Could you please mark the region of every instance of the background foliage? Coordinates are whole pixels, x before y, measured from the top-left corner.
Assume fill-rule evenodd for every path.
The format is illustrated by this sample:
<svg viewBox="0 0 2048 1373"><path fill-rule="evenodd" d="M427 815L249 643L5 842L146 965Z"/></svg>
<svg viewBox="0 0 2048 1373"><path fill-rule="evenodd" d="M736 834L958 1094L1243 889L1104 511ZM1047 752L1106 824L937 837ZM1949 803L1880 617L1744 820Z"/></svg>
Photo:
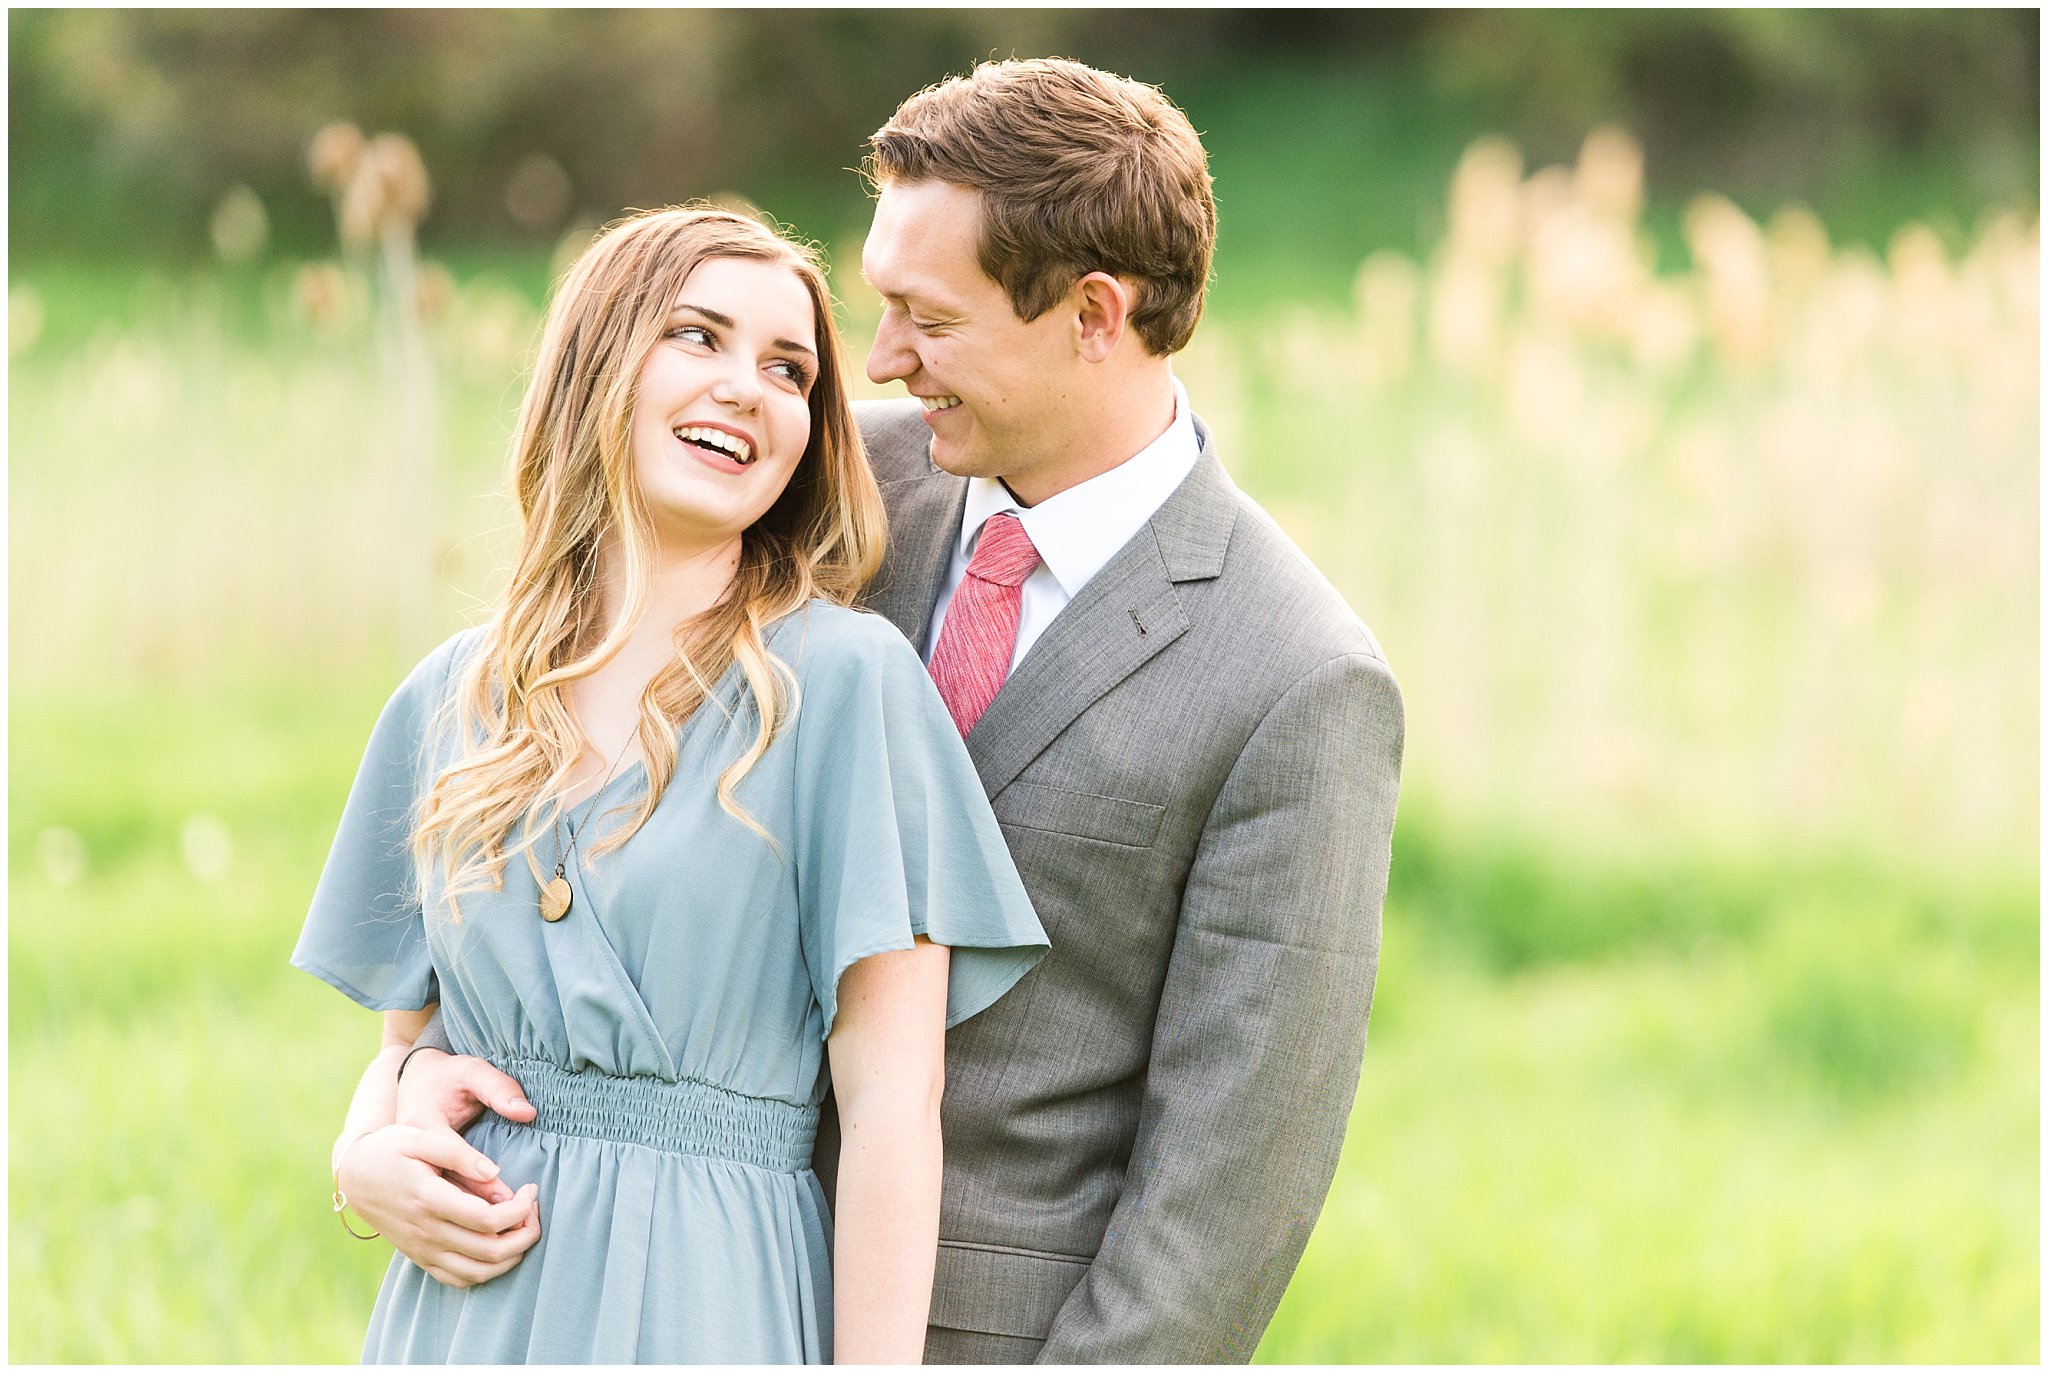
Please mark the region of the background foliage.
<svg viewBox="0 0 2048 1373"><path fill-rule="evenodd" d="M1975 206L2030 200L2037 189L2038 15L2031 11L1186 11L944 9L705 11L25 11L9 14L10 222L16 253L186 259L203 244L207 216L229 186L244 182L269 206L286 250L319 251L327 225L303 193L302 152L310 130L334 118L408 133L437 172L429 246L548 245L569 223L712 191L739 192L831 242L864 230L865 200L845 170L903 95L983 57L1055 52L1152 79L1174 94L1241 182L1225 222L1225 249L1243 259L1307 252L1344 273L1371 247L1424 247L1440 227L1427 210L1457 154L1478 134L1507 130L1538 160L1569 158L1589 127L1613 122L1633 130L1648 152L1654 203L1710 185L1753 210L1794 198L1816 206L1836 233L1877 246L1909 215L1960 233ZM1306 222L1284 230L1268 201Z"/></svg>
<svg viewBox="0 0 2048 1373"><path fill-rule="evenodd" d="M545 286L562 250L621 207L723 192L764 203L834 249L851 349L862 351L874 308L851 268L865 219L857 147L905 92L991 53L1064 51L1163 83L1206 133L1225 225L1211 314L1177 367L1233 470L1375 627L1405 685L1411 730L1371 1047L1338 1184L1260 1357L1268 1361L2031 1361L2038 1357L2038 26L2032 12L1588 14L1189 12L50 12L10 14L10 1356L25 1361L352 1359L384 1258L325 1214L325 1148L373 1039L372 1019L283 965L370 721L399 673L486 597L510 544L502 461ZM335 117L417 139L433 186L418 257L336 252L334 214L303 171L308 138Z"/></svg>

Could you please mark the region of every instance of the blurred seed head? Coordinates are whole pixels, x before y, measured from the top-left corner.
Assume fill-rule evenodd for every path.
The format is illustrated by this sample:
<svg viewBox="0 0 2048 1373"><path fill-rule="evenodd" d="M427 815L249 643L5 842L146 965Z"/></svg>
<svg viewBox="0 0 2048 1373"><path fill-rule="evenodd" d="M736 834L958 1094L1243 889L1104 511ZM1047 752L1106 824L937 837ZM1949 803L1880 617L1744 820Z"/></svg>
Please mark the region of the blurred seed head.
<svg viewBox="0 0 2048 1373"><path fill-rule="evenodd" d="M1813 212L1801 205L1783 207L1772 216L1765 231L1773 276L1780 286L1799 294L1811 292L1823 279L1831 263L1831 248L1825 227Z"/></svg>
<svg viewBox="0 0 2048 1373"><path fill-rule="evenodd" d="M180 829L180 848L185 863L189 871L202 882L210 885L221 881L228 873L233 857L232 839L226 825L216 816L201 812L188 816Z"/></svg>
<svg viewBox="0 0 2048 1373"><path fill-rule="evenodd" d="M301 266L295 275L293 287L293 309L297 318L318 329L333 329L346 324L355 314L350 279L339 265L332 263L310 263Z"/></svg>
<svg viewBox="0 0 2048 1373"><path fill-rule="evenodd" d="M431 203L430 181L416 147L401 134L383 133L365 143L338 198L339 227L344 243L353 249L363 249L390 232L407 233L423 219Z"/></svg>
<svg viewBox="0 0 2048 1373"><path fill-rule="evenodd" d="M364 153L365 162L374 169L382 184L385 211L389 221L410 228L424 219L431 203L431 189L424 162L412 141L399 133L382 133L373 138Z"/></svg>
<svg viewBox="0 0 2048 1373"><path fill-rule="evenodd" d="M559 225L571 206L572 186L566 171L556 159L544 153L535 153L524 159L515 170L504 191L504 204L511 217L524 228L536 232L545 232Z"/></svg>
<svg viewBox="0 0 2048 1373"><path fill-rule="evenodd" d="M1518 194L1524 165L1519 151L1503 139L1489 137L1478 140L1468 147L1454 172L1448 205L1450 252L1490 263L1504 262L1511 256L1519 227Z"/></svg>
<svg viewBox="0 0 2048 1373"><path fill-rule="evenodd" d="M2000 309L2017 312L2025 318L2038 320L2040 302L2039 279L2039 220L2026 221L2011 211L1995 216L1982 226L1965 264L1984 278Z"/></svg>
<svg viewBox="0 0 2048 1373"><path fill-rule="evenodd" d="M212 213L209 228L214 248L223 261L230 263L246 262L258 254L266 242L269 228L267 214L259 197L247 185L237 184L225 193Z"/></svg>
<svg viewBox="0 0 2048 1373"><path fill-rule="evenodd" d="M1948 266L1944 249L1938 236L1928 227L1918 224L1908 224L1900 229L1890 241L1888 257L1892 272L1904 286L1937 287L1946 283Z"/></svg>
<svg viewBox="0 0 2048 1373"><path fill-rule="evenodd" d="M45 310L39 294L31 287L24 285L14 285L9 287L9 358L22 356L40 340L45 323Z"/></svg>
<svg viewBox="0 0 2048 1373"><path fill-rule="evenodd" d="M1888 256L1904 338L1927 337L1947 340L1952 312L1953 285L1946 253L1937 234L1924 225L1910 224L1900 229L1890 241Z"/></svg>
<svg viewBox="0 0 2048 1373"><path fill-rule="evenodd" d="M1522 230L1525 241L1533 241L1556 216L1567 211L1576 201L1572 174L1565 168L1552 166L1537 170L1521 187L1520 197Z"/></svg>
<svg viewBox="0 0 2048 1373"><path fill-rule="evenodd" d="M383 210L382 187L377 177L357 171L348 181L337 201L338 229L344 246L352 250L361 250L374 243L377 237Z"/></svg>
<svg viewBox="0 0 2048 1373"><path fill-rule="evenodd" d="M1767 250L1762 232L1742 210L1724 197L1710 194L1695 197L1684 214L1684 233L1695 261L1704 271L1709 333L1724 356L1739 367L1754 369L1764 359L1771 342L1771 300Z"/></svg>
<svg viewBox="0 0 2048 1373"><path fill-rule="evenodd" d="M1574 175L1575 192L1580 201L1603 217L1633 224L1640 212L1643 199L1643 152L1636 140L1627 132L1610 126L1593 129L1582 146Z"/></svg>
<svg viewBox="0 0 2048 1373"><path fill-rule="evenodd" d="M1632 223L1601 217L1574 203L1545 218L1529 244L1528 280L1533 301L1544 315L1583 331L1625 336L1635 298L1648 269L1633 238Z"/></svg>
<svg viewBox="0 0 2048 1373"><path fill-rule="evenodd" d="M354 124L338 121L325 126L316 133L308 146L307 169L314 185L331 196L339 196L353 176L365 146L364 136Z"/></svg>
<svg viewBox="0 0 2048 1373"><path fill-rule="evenodd" d="M1712 273L1763 280L1765 260L1764 241L1756 225L1741 209L1722 196L1710 193L1693 198L1684 215L1684 234L1695 261Z"/></svg>
<svg viewBox="0 0 2048 1373"><path fill-rule="evenodd" d="M88 852L83 839L77 832L65 827L45 827L37 836L37 853L44 875L53 886L72 886L85 876L88 866Z"/></svg>

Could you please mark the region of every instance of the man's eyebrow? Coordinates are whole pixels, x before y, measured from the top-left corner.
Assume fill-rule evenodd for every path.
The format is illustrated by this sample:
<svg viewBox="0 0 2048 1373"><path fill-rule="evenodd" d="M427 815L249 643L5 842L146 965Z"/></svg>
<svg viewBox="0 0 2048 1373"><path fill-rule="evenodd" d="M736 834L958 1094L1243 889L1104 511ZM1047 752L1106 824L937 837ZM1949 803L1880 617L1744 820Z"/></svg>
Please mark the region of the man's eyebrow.
<svg viewBox="0 0 2048 1373"><path fill-rule="evenodd" d="M728 331L735 329L737 325L734 319L719 312L680 301L671 313L686 311L693 313ZM784 338L774 340L773 344L776 348L803 353L813 357L817 356L814 349L797 341Z"/></svg>

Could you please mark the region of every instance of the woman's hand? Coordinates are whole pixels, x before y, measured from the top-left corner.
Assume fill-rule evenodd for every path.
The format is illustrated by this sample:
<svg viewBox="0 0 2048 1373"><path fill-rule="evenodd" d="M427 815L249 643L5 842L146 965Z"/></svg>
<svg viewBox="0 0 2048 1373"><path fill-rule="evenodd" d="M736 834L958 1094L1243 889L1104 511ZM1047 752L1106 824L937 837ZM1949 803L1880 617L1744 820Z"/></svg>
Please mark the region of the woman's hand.
<svg viewBox="0 0 2048 1373"><path fill-rule="evenodd" d="M511 1119L532 1120L535 1111L514 1082L481 1060L458 1058L436 1051L419 1054L399 1081L399 1069L434 1008L384 1012L380 1050L360 1080L332 1158L337 1186L351 1207L401 1253L440 1282L461 1288L488 1280L513 1267L540 1236L536 1186L529 1185L514 1193L498 1176L498 1166L455 1132L488 1105Z"/></svg>
<svg viewBox="0 0 2048 1373"><path fill-rule="evenodd" d="M944 1073L944 1027L950 950L919 936L913 949L871 955L849 967L840 981L837 1018L827 1044L842 1137L834 1213L834 1362L916 1364L922 1361L936 1259L942 1154L939 1119Z"/></svg>
<svg viewBox="0 0 2048 1373"><path fill-rule="evenodd" d="M514 1267L540 1236L536 1185L529 1183L515 1193L496 1177L494 1164L487 1179L464 1175L480 1156L451 1129L434 1130L395 1124L370 1131L346 1146L339 1159L336 1182L353 1209L406 1257L438 1281L458 1289L490 1280Z"/></svg>

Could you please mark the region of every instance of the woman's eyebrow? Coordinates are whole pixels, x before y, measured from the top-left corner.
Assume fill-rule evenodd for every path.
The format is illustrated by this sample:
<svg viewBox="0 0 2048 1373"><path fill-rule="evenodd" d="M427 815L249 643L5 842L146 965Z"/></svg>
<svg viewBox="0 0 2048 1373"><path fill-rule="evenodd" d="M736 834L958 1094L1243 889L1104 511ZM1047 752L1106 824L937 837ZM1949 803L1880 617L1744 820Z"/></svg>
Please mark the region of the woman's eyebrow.
<svg viewBox="0 0 2048 1373"><path fill-rule="evenodd" d="M676 312L687 311L699 316L721 328L729 331L738 327L735 320L719 312L687 303L678 303L674 308ZM773 345L778 348L803 353L813 357L817 356L814 349L797 341L784 338L774 340Z"/></svg>

